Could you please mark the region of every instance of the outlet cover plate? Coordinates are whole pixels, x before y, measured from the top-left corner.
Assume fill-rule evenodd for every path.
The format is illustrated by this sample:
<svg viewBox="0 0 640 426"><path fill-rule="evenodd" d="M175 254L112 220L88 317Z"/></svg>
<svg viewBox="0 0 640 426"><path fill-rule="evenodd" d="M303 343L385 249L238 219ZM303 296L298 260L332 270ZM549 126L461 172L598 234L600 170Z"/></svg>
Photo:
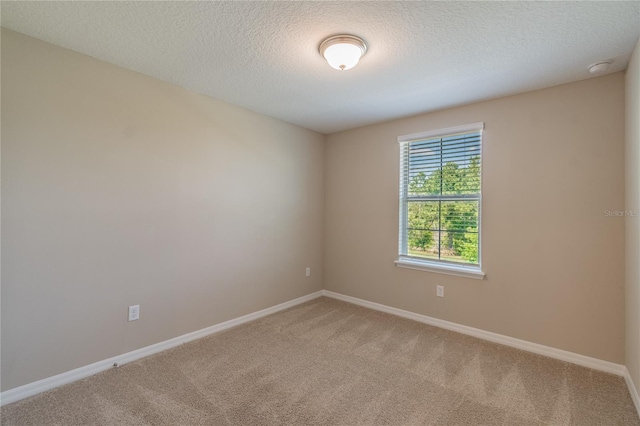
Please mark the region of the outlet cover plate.
<svg viewBox="0 0 640 426"><path fill-rule="evenodd" d="M140 305L132 305L134 306L129 306L128 317L128 321L134 321L139 319L140 313Z"/></svg>

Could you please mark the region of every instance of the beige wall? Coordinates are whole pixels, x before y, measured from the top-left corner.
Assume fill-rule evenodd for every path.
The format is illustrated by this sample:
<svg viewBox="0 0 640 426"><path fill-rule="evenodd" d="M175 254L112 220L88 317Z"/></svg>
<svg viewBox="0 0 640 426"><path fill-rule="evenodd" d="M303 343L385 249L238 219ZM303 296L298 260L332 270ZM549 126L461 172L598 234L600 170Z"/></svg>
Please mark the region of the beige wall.
<svg viewBox="0 0 640 426"><path fill-rule="evenodd" d="M322 288L323 190L324 136L295 126L220 102L124 69L2 29L2 288L1 323L2 391L271 306L316 291ZM127 305L141 304L141 320L127 323ZM312 267L312 277L304 278L306 266Z"/></svg>
<svg viewBox="0 0 640 426"><path fill-rule="evenodd" d="M614 362L624 364L624 218L605 216L604 211L624 209L624 75L619 73L580 82L351 130L328 136L325 155L325 289L454 322ZM482 257L487 279L483 281L394 267L398 247L398 136L481 121L485 123L483 151L483 192ZM445 298L436 298L436 285L445 285Z"/></svg>
<svg viewBox="0 0 640 426"><path fill-rule="evenodd" d="M636 388L640 394L640 216L627 215L625 224L626 244L626 364ZM626 73L626 149L625 153L626 187L626 210L634 213L640 211L640 68L640 40L636 46Z"/></svg>

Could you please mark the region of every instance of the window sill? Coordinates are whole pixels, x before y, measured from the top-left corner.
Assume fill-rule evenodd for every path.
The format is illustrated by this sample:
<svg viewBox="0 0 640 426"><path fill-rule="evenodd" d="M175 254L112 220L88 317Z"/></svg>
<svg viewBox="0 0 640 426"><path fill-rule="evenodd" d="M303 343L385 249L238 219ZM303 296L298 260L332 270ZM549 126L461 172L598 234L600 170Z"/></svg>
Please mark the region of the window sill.
<svg viewBox="0 0 640 426"><path fill-rule="evenodd" d="M485 278L486 274L478 268L463 266L444 264L411 259L401 258L394 262L398 267L445 274L481 280Z"/></svg>

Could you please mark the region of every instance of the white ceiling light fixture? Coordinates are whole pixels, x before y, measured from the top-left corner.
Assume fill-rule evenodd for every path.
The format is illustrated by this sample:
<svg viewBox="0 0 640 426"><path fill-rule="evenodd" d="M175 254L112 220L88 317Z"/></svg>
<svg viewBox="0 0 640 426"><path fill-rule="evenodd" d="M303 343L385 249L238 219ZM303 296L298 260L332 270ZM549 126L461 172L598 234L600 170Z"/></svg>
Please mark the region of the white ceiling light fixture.
<svg viewBox="0 0 640 426"><path fill-rule="evenodd" d="M609 68L612 62L613 61L605 61L593 64L588 67L588 71L592 74L598 74L606 72Z"/></svg>
<svg viewBox="0 0 640 426"><path fill-rule="evenodd" d="M363 39L359 37L351 35L342 34L329 37L323 41L319 46L319 52L327 61L332 68L343 71L353 68L367 51L367 46Z"/></svg>

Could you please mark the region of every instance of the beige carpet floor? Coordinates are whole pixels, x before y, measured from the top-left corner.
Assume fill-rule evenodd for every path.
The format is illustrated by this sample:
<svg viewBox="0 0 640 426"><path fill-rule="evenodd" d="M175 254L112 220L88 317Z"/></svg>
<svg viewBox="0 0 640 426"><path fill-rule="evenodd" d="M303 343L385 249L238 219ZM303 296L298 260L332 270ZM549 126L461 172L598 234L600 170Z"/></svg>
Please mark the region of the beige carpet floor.
<svg viewBox="0 0 640 426"><path fill-rule="evenodd" d="M386 425L544 425L640 425L633 403L622 378L529 353L327 298L321 298L259 320L184 345L4 407L0 410L2 425Z"/></svg>

